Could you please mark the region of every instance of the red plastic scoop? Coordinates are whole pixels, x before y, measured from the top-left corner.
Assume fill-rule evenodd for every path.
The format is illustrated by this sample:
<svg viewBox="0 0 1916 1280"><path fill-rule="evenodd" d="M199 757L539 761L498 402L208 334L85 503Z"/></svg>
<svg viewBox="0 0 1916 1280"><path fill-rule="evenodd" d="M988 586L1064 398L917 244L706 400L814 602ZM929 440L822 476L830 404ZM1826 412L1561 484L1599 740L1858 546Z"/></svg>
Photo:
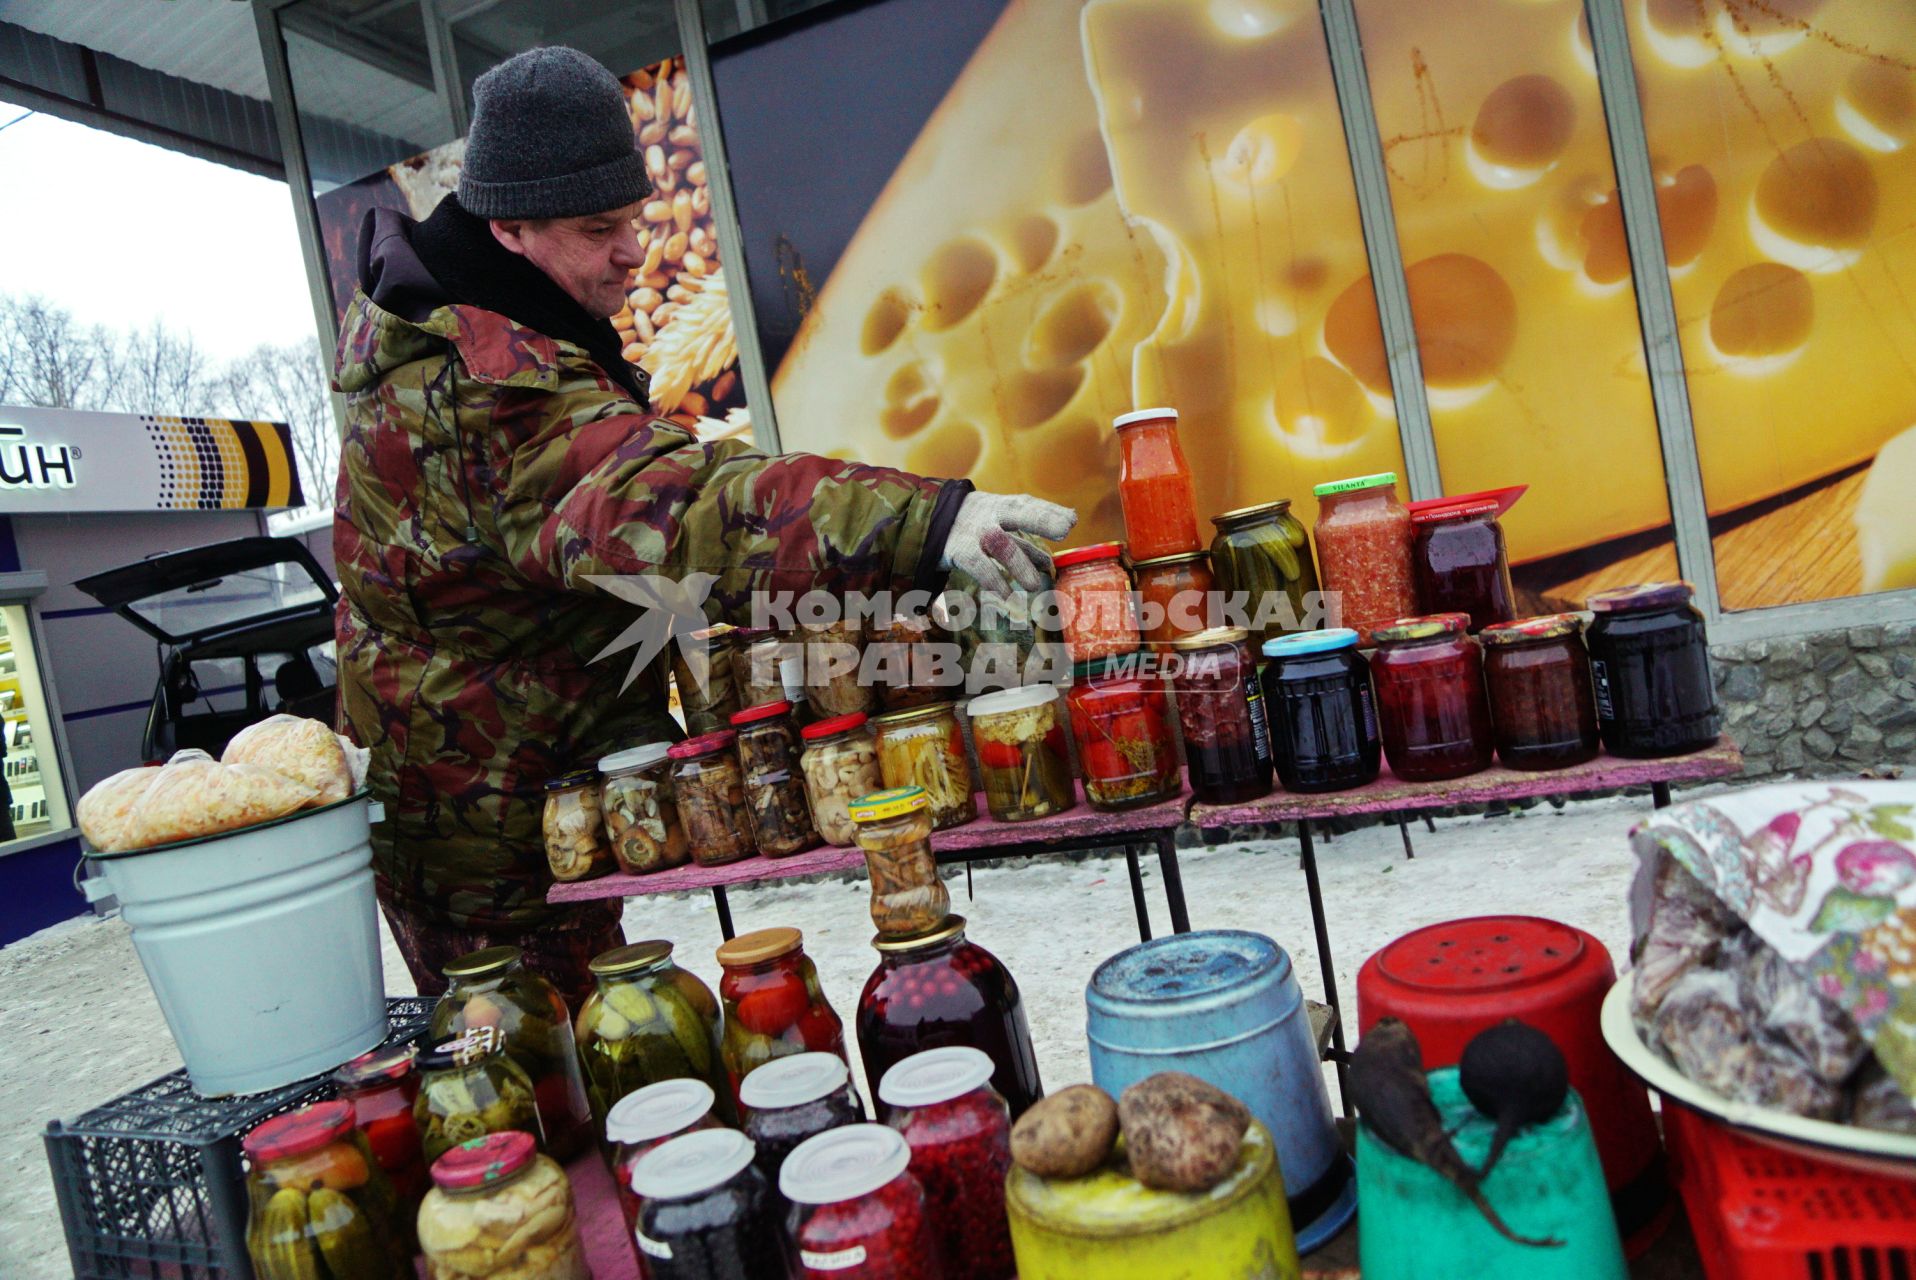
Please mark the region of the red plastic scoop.
<svg viewBox="0 0 1916 1280"><path fill-rule="evenodd" d="M1516 485L1502 488L1414 501L1406 504L1414 522L1421 523L1469 515L1493 513L1499 517L1506 513L1527 490L1528 485Z"/></svg>

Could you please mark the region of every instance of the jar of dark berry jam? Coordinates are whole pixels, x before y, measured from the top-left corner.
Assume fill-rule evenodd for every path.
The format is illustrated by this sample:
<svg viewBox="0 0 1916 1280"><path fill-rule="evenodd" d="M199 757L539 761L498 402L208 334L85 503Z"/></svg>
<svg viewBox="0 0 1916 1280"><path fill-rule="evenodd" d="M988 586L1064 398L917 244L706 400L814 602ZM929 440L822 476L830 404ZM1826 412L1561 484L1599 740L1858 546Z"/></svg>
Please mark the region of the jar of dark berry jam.
<svg viewBox="0 0 1916 1280"><path fill-rule="evenodd" d="M1260 674L1275 770L1285 790L1307 793L1343 790L1368 784L1378 776L1381 748L1368 663L1358 649L1358 632L1348 628L1336 628L1273 638L1263 644L1263 653L1269 661Z"/></svg>
<svg viewBox="0 0 1916 1280"><path fill-rule="evenodd" d="M856 1033L867 1080L880 1080L893 1065L928 1048L961 1045L982 1050L994 1063L992 1086L1005 1098L1014 1119L1043 1095L1038 1068L1018 986L1009 971L989 951L965 939L965 918L953 915L937 929L913 938L874 937L880 961L862 991L856 1017Z"/></svg>
<svg viewBox="0 0 1916 1280"><path fill-rule="evenodd" d="M913 1155L902 1134L883 1124L859 1124L831 1130L805 1141L784 1161L779 1189L791 1206L787 1219L788 1234L796 1254L793 1280L945 1280L921 1184L908 1170Z"/></svg>
<svg viewBox="0 0 1916 1280"><path fill-rule="evenodd" d="M632 1169L631 1190L642 1202L636 1240L651 1280L762 1280L787 1274L778 1203L769 1184L753 1164L753 1144L744 1134L732 1129L713 1129L677 1136L639 1159Z"/></svg>
<svg viewBox="0 0 1916 1280"><path fill-rule="evenodd" d="M775 1060L752 1071L741 1083L740 1096L745 1110L744 1131L756 1146L755 1162L774 1188L783 1162L800 1143L826 1130L867 1120L861 1099L851 1084L848 1065L835 1054L810 1052Z"/></svg>
<svg viewBox="0 0 1916 1280"><path fill-rule="evenodd" d="M1472 633L1488 625L1511 620L1515 615L1514 593L1509 572L1505 537L1498 518L1503 506L1495 499L1475 502L1418 504L1412 507L1412 565L1417 607L1426 614L1457 612L1467 614Z"/></svg>
<svg viewBox="0 0 1916 1280"><path fill-rule="evenodd" d="M1604 591L1589 598L1588 605L1595 615L1586 635L1599 728L1604 746L1615 756L1651 758L1682 754L1714 745L1721 731L1711 675L1704 619L1692 603L1693 589L1687 582L1665 582Z"/></svg>
<svg viewBox="0 0 1916 1280"><path fill-rule="evenodd" d="M1453 613L1401 620L1375 629L1373 635L1377 648L1370 665L1377 696L1379 726L1384 752L1393 773L1405 781L1438 781L1467 775L1489 767L1493 751L1491 720L1484 685L1481 649L1468 634L1469 617L1463 613Z"/></svg>
<svg viewBox="0 0 1916 1280"><path fill-rule="evenodd" d="M1006 1181L1011 1169L1010 1120L1005 1101L989 1086L994 1064L982 1052L966 1047L947 1047L918 1053L887 1070L877 1092L888 1113L888 1123L903 1135L911 1151L910 1169L923 1186L933 1230L948 1276L967 1276L974 1280L1012 1280L1016 1273L1005 1203Z"/></svg>
<svg viewBox="0 0 1916 1280"><path fill-rule="evenodd" d="M1507 768L1529 771L1560 769L1589 761L1599 753L1599 739L1588 656L1582 639L1580 618L1573 614L1555 614L1488 626L1478 636L1484 649L1484 668L1498 759Z"/></svg>
<svg viewBox="0 0 1916 1280"><path fill-rule="evenodd" d="M1272 788L1270 740L1248 630L1238 627L1224 627L1199 632L1172 643L1182 662L1172 683L1185 749L1186 763L1193 795L1202 802L1233 803L1268 795Z"/></svg>

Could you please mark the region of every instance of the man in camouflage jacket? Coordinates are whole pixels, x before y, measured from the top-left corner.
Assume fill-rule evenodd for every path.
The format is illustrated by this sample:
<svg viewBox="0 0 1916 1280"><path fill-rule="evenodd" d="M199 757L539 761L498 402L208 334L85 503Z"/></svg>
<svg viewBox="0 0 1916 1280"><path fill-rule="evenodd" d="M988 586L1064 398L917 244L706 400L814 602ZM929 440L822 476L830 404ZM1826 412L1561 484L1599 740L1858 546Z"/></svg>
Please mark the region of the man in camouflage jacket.
<svg viewBox="0 0 1916 1280"><path fill-rule="evenodd" d="M386 814L374 835L375 871L389 922L422 994L444 989L439 967L465 951L512 941L575 1001L590 985L584 961L619 941L617 905L551 907L540 823L546 783L621 748L683 735L668 714L661 662L622 692L623 660L590 661L633 620L633 611L592 584L593 575L717 575L707 612L745 622L753 592L937 590L952 566L1001 584L1006 574L1033 586L1036 553L1021 535L1063 538L1076 517L1037 499L971 493L969 484L806 455L764 457L738 441L710 443L646 410L643 375L624 361L610 323L638 254L630 221L649 188L615 79L583 53L546 47L523 54L481 77L460 190L423 223L377 210L361 232L360 286L342 327L334 382L348 399L334 541L343 594L336 620L344 727L372 753L369 781Z"/></svg>

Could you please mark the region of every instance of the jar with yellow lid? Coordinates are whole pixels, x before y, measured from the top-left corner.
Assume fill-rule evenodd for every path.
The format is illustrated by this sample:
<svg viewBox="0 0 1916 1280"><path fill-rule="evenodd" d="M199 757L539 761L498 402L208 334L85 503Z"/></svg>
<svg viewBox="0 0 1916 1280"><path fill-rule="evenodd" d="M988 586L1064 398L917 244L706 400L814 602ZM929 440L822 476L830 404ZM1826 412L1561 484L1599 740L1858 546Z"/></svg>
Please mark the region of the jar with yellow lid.
<svg viewBox="0 0 1916 1280"><path fill-rule="evenodd" d="M865 855L871 886L871 915L880 933L899 936L925 932L944 920L950 908L949 894L938 874L930 843L932 827L928 798L920 787L904 787L875 792L855 801L850 810L858 845Z"/></svg>
<svg viewBox="0 0 1916 1280"><path fill-rule="evenodd" d="M580 1007L575 1030L593 1112L601 1126L616 1103L637 1090L670 1079L686 1078L704 1081L720 1096L720 1116L730 1122L734 1115L720 1060L720 1010L715 996L699 978L674 964L672 942L651 940L624 945L596 956L589 964L596 986Z"/></svg>
<svg viewBox="0 0 1916 1280"><path fill-rule="evenodd" d="M934 829L944 830L970 822L976 817L973 781L962 732L955 713L955 703L948 701L882 715L873 719L881 778L886 788L920 787L929 799Z"/></svg>
<svg viewBox="0 0 1916 1280"><path fill-rule="evenodd" d="M721 946L716 954L723 971L720 987L723 1014L722 1060L731 1086L726 1095L737 1103L739 1084L748 1073L772 1060L804 1052L829 1052L846 1059L843 1025L823 993L814 964L804 952L802 932L792 927L773 927L739 935Z"/></svg>

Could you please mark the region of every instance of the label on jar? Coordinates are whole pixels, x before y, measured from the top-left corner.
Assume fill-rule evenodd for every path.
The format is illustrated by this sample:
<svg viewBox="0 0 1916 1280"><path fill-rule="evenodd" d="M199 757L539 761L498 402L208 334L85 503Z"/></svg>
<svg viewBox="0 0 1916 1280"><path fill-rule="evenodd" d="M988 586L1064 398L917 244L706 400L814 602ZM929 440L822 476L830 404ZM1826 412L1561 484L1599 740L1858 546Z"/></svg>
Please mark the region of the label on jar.
<svg viewBox="0 0 1916 1280"><path fill-rule="evenodd" d="M780 680L788 700L796 702L802 699L805 686L805 660L802 655L781 657L778 664Z"/></svg>
<svg viewBox="0 0 1916 1280"><path fill-rule="evenodd" d="M636 1230L635 1235L637 1244L641 1251L649 1256L661 1259L671 1259L674 1253L668 1244L654 1240L645 1235L642 1230Z"/></svg>
<svg viewBox="0 0 1916 1280"><path fill-rule="evenodd" d="M1262 694L1254 690L1247 693L1255 757L1262 764L1270 764L1272 755L1268 724L1265 718Z"/></svg>
<svg viewBox="0 0 1916 1280"><path fill-rule="evenodd" d="M1595 703L1598 716L1604 720L1614 720L1615 714L1611 680L1604 660L1593 657L1590 662L1595 694Z"/></svg>
<svg viewBox="0 0 1916 1280"><path fill-rule="evenodd" d="M800 1250L801 1264L807 1269L824 1271L845 1270L860 1266L866 1262L867 1254L863 1246L855 1246L849 1249L827 1252Z"/></svg>
<svg viewBox="0 0 1916 1280"><path fill-rule="evenodd" d="M1378 726L1371 688L1367 682L1358 688L1359 701L1363 723L1363 735L1366 742L1375 741L1378 737Z"/></svg>

